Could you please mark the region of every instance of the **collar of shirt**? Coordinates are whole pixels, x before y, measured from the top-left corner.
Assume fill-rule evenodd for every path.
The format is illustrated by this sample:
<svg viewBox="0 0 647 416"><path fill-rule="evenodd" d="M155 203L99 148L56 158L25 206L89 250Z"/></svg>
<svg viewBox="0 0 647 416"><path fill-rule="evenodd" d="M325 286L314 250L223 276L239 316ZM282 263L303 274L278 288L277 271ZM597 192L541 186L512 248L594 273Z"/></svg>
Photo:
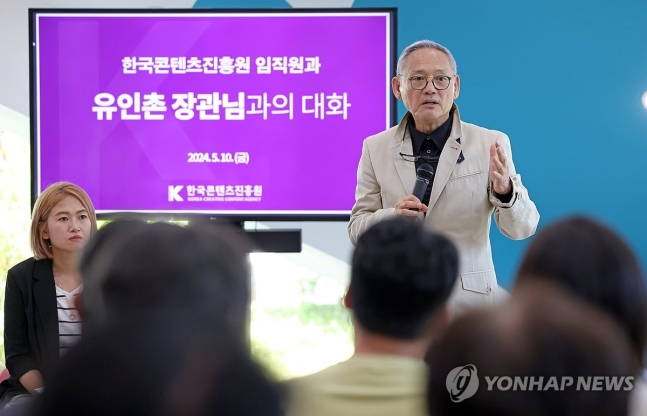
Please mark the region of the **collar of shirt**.
<svg viewBox="0 0 647 416"><path fill-rule="evenodd" d="M409 123L409 128L412 140L413 152L414 155L419 155L422 145L425 140L431 140L441 152L451 132L451 128L453 121L453 115L454 113L453 108L448 118L440 127L430 133L424 133L419 131L415 128L414 123Z"/></svg>

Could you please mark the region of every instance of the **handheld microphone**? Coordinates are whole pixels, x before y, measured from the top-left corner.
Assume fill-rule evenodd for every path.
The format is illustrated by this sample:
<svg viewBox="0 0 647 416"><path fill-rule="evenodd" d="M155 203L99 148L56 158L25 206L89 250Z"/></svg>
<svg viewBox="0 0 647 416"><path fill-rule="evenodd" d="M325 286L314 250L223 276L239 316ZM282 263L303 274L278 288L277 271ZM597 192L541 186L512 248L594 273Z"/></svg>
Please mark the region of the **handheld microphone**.
<svg viewBox="0 0 647 416"><path fill-rule="evenodd" d="M417 170L417 175L414 187L412 193L415 196L422 202L428 185L429 185L435 173L433 167L427 163L423 163ZM418 209L414 208L410 208L411 210L418 211Z"/></svg>

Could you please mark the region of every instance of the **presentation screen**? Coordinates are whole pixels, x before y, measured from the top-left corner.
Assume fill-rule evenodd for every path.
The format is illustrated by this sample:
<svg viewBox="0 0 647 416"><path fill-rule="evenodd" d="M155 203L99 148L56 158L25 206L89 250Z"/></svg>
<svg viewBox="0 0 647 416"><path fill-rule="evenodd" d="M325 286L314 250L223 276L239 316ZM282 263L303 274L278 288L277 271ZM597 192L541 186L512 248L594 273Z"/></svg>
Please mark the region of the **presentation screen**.
<svg viewBox="0 0 647 416"><path fill-rule="evenodd" d="M31 9L30 13L32 144L32 200L51 184L65 179L87 190L100 218L126 213L180 217L195 215L233 217L238 220L347 220L353 205L357 171L363 139L395 124L395 100L389 86L395 67L395 9L289 10L93 10Z"/></svg>

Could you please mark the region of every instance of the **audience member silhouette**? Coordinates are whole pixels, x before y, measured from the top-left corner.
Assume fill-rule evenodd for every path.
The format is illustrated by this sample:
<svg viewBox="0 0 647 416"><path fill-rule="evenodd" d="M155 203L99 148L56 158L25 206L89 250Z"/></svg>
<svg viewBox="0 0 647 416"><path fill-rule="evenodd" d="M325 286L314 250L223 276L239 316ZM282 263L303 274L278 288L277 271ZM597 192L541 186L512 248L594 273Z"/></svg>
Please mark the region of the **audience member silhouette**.
<svg viewBox="0 0 647 416"><path fill-rule="evenodd" d="M291 395L287 413L294 416L343 415L356 416L403 415L414 416L426 414L424 385L427 377L427 368L423 359L433 334L447 318L447 301L456 281L458 273L458 256L456 248L448 239L425 228L412 219L397 218L379 222L360 236L353 255L350 286L344 300L345 305L350 309L355 330L355 353L350 359L317 373L287 382Z"/></svg>
<svg viewBox="0 0 647 416"><path fill-rule="evenodd" d="M612 318L567 293L560 287L550 283L541 282L519 285L509 302L493 308L470 312L453 322L434 347L430 356L430 381L428 389L430 415L531 416L578 416L582 415L619 416L627 414L629 396L639 362L625 333ZM615 388L606 388L615 376Z"/></svg>
<svg viewBox="0 0 647 416"><path fill-rule="evenodd" d="M533 241L526 252L517 275L517 285L529 281L545 281L554 282L564 287L573 295L609 314L627 331L634 350L644 365L647 340L647 296L643 272L633 252L626 242L610 228L591 218L577 216L556 222L540 232ZM630 403L630 415L647 415L647 383L643 372L637 376Z"/></svg>
<svg viewBox="0 0 647 416"><path fill-rule="evenodd" d="M148 224L143 221L132 219L116 219L106 224L96 233L83 250L80 260L79 268L83 284L83 291L77 299L77 308L81 316L85 330L104 319L106 314L102 290L102 285L108 270L114 261L121 261L115 256L129 238L146 229Z"/></svg>
<svg viewBox="0 0 647 416"><path fill-rule="evenodd" d="M647 336L647 296L643 272L634 254L625 241L608 227L592 219L584 217L573 217L556 222L544 229L535 237L524 255L517 276L518 284L527 280L543 280L555 282L565 287L574 295L605 311L615 318L622 327L627 330L635 351L642 360L644 356Z"/></svg>
<svg viewBox="0 0 647 416"><path fill-rule="evenodd" d="M104 415L135 416L201 416L205 415L234 416L283 416L278 389L265 376L261 368L251 361L247 348L241 343L238 335L225 326L218 329L202 325L192 312L160 307L154 313L139 311L130 319L109 321L87 333L69 356L64 357L51 385L46 388L32 410L33 416L100 416Z"/></svg>
<svg viewBox="0 0 647 416"><path fill-rule="evenodd" d="M224 324L240 335L240 339L246 339L250 304L251 273L247 255L249 244L243 235L231 228L217 224L180 226L167 223L153 223L128 238L120 249L116 251L101 283L106 318L123 320L140 311L153 311L158 308L191 311L206 324L211 321L220 328Z"/></svg>

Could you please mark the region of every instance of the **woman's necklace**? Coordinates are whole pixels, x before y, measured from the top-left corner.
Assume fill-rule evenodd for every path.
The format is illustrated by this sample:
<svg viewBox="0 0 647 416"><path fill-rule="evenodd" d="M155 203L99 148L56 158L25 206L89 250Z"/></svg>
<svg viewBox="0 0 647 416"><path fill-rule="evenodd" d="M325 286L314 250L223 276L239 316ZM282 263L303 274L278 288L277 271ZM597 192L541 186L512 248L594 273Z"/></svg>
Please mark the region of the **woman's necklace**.
<svg viewBox="0 0 647 416"><path fill-rule="evenodd" d="M68 316L71 321L75 321L76 320L75 309L73 308L68 310ZM57 273L55 268L53 268L53 272L55 283L55 285L59 287L62 290L64 290L57 277ZM70 307L70 304L69 299L66 295L66 299L68 303L68 307Z"/></svg>

